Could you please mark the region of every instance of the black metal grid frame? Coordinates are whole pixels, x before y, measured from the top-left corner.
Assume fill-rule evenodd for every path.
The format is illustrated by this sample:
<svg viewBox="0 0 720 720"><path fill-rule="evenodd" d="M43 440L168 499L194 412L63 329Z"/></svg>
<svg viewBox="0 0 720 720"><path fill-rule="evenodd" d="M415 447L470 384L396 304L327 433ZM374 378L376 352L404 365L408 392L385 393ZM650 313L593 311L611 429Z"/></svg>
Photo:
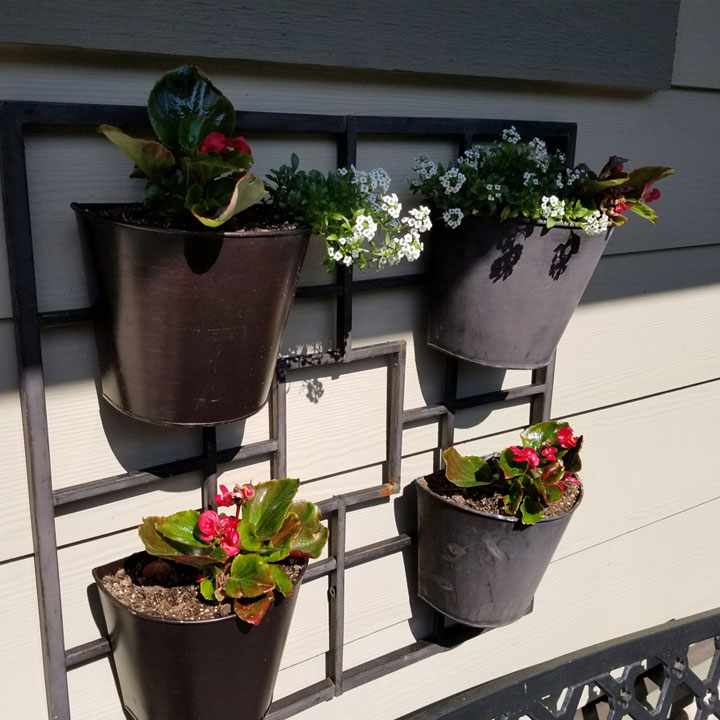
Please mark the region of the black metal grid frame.
<svg viewBox="0 0 720 720"><path fill-rule="evenodd" d="M214 427L202 427L202 454L152 467L53 490L40 334L44 329L92 321L92 308L38 311L24 138L26 128L92 128L102 123L140 127L148 126L145 108L136 106L0 101L0 171L15 330L41 636L49 717L53 720L70 720L66 671L109 654L109 644L104 637L74 648L65 649L55 526L56 513L72 512L79 502L101 498L126 489L150 486L163 478L191 471L202 471L201 506L211 507L220 465L256 458L270 458L271 477L286 476L286 384L290 375L305 367L330 365L338 367L369 359L385 359L388 367L387 450L382 484L335 496L318 503L330 524L329 558L311 564L304 582L328 576L329 638L325 679L273 703L268 719L281 720L354 687L453 646L478 633L468 629L444 630L442 616L436 613L432 637L347 670L343 664L345 570L399 551L412 545L412 536L405 534L345 552L345 513L354 507L388 497L401 489L402 431L406 425L438 420L440 449L452 445L456 411L466 408L525 399L530 403L529 424L549 418L555 362L533 372L530 385L457 398L458 360L447 357L443 402L404 410L405 342L399 341L352 347L353 294L421 284L425 276L417 274L354 281L352 269L339 268L334 284L299 287L296 298L336 297L336 348L326 352L280 358L269 402L270 439L219 451ZM460 152L514 124L522 134L543 137L551 148L561 148L572 162L577 129L574 123L514 121L496 119L347 116L238 112L236 125L245 132L329 135L336 139L338 167L356 163L358 136L454 138Z"/></svg>

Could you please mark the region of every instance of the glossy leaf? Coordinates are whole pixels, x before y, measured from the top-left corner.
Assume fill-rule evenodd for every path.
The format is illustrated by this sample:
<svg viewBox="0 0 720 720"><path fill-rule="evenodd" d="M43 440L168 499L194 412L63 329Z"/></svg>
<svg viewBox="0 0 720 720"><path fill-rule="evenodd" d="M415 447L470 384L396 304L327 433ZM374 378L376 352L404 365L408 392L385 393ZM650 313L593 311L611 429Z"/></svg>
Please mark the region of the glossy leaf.
<svg viewBox="0 0 720 720"><path fill-rule="evenodd" d="M201 142L208 133L219 132L227 136L231 135L235 127L235 113L231 102L219 91L199 68L187 64L165 74L156 84L150 94L148 101L148 113L152 127L160 141L171 148L179 148L181 123L187 118L202 118L202 125L196 126L197 120L183 124L185 142Z"/></svg>
<svg viewBox="0 0 720 720"><path fill-rule="evenodd" d="M243 602L236 598L234 604L234 609L237 616L242 620L253 625L257 625L261 622L273 601L273 593L270 592L253 602Z"/></svg>
<svg viewBox="0 0 720 720"><path fill-rule="evenodd" d="M524 461L516 461L513 459L514 453L510 448L506 448L501 453L497 460L498 465L503 473L506 479L508 479L519 477L525 474L528 470L528 463Z"/></svg>
<svg viewBox="0 0 720 720"><path fill-rule="evenodd" d="M472 487L486 485L493 482L492 471L488 463L482 458L475 456L462 456L453 446L443 451L443 458L446 464L445 473L448 480L459 487Z"/></svg>
<svg viewBox="0 0 720 720"><path fill-rule="evenodd" d="M287 557L291 550L293 542L295 538L301 530L301 523L299 517L294 513L289 513L286 518L282 526L276 535L259 553L266 562L277 562Z"/></svg>
<svg viewBox="0 0 720 720"><path fill-rule="evenodd" d="M242 519L237 526L237 531L239 535L240 547L245 550L250 552L254 552L260 549L262 545L262 541L257 536L255 526L249 521Z"/></svg>
<svg viewBox="0 0 720 720"><path fill-rule="evenodd" d="M557 438L557 433L559 429L570 426L565 422L560 422L546 421L529 427L521 433L521 438L524 446L532 447L536 452L540 451L544 443L553 444Z"/></svg>
<svg viewBox="0 0 720 720"><path fill-rule="evenodd" d="M648 187L658 181L675 173L672 168L659 166L648 166L634 170L628 175L627 184L632 187L632 192L628 192L627 196L631 198L639 199Z"/></svg>
<svg viewBox="0 0 720 720"><path fill-rule="evenodd" d="M563 497L563 490L557 485L551 485L546 488L547 492L546 498L548 502L555 502L559 500Z"/></svg>
<svg viewBox="0 0 720 720"><path fill-rule="evenodd" d="M215 217L207 217L198 213L196 205L189 208L193 215L203 224L209 227L219 227L237 214L257 203L267 194L262 181L253 175L247 174L237 181L228 205Z"/></svg>
<svg viewBox="0 0 720 720"><path fill-rule="evenodd" d="M143 523L138 530L140 538L144 545L147 552L155 556L169 558L178 562L196 567L203 568L227 561L227 555L222 548L207 544L201 547L184 544L176 541L172 541L160 535L155 528L155 523L164 519L159 517L144 518Z"/></svg>
<svg viewBox="0 0 720 720"><path fill-rule="evenodd" d="M270 571L276 584L276 588L286 597L292 594L293 590L293 585L287 574L280 565L270 565Z"/></svg>
<svg viewBox="0 0 720 720"><path fill-rule="evenodd" d="M518 483L514 483L510 488L509 493L504 498L504 503L507 514L513 517L517 512L524 495L524 488Z"/></svg>
<svg viewBox="0 0 720 720"><path fill-rule="evenodd" d="M566 472L576 473L582 469L582 464L580 454L583 443L583 436L578 437L576 446L569 449L563 458L563 462Z"/></svg>
<svg viewBox="0 0 720 720"><path fill-rule="evenodd" d="M159 533L170 540L180 542L187 545L195 545L199 547L209 547L211 543L201 540L196 534L197 525L200 514L198 511L189 510L179 512L167 517L160 518L156 523L155 527Z"/></svg>
<svg viewBox="0 0 720 720"><path fill-rule="evenodd" d="M658 222L658 216L656 212L642 201L638 200L630 203L629 210L649 221L655 224Z"/></svg>
<svg viewBox="0 0 720 720"><path fill-rule="evenodd" d="M549 464L543 469L542 479L543 485L555 485L560 480L561 480L564 473L564 468L562 462L556 461Z"/></svg>
<svg viewBox="0 0 720 720"><path fill-rule="evenodd" d="M118 147L124 151L141 172L144 177L154 180L161 180L176 163L174 156L166 147L157 141L134 138L126 134L116 127L104 124L97 129Z"/></svg>
<svg viewBox="0 0 720 720"><path fill-rule="evenodd" d="M201 581L200 586L200 592L203 597L208 601L212 601L216 600L215 593L215 585L212 579L207 577Z"/></svg>
<svg viewBox="0 0 720 720"><path fill-rule="evenodd" d="M255 486L255 495L242 506L242 519L252 523L256 529L257 536L264 540L270 540L278 533L284 522L288 511L299 486L299 480L286 478L264 482Z"/></svg>
<svg viewBox="0 0 720 720"><path fill-rule="evenodd" d="M321 511L313 502L294 502L291 507L291 511L297 515L301 524L301 528L292 545L291 555L316 559L321 555L328 538L329 529L320 523Z"/></svg>
<svg viewBox="0 0 720 720"><path fill-rule="evenodd" d="M522 522L527 525L533 524L539 521L542 517L544 513L543 506L536 500L526 495L520 506Z"/></svg>
<svg viewBox="0 0 720 720"><path fill-rule="evenodd" d="M232 597L242 596L247 597L256 597L272 590L275 586L275 581L270 570L270 566L257 554L241 554L234 557L229 575L226 579L225 588L226 593Z"/></svg>

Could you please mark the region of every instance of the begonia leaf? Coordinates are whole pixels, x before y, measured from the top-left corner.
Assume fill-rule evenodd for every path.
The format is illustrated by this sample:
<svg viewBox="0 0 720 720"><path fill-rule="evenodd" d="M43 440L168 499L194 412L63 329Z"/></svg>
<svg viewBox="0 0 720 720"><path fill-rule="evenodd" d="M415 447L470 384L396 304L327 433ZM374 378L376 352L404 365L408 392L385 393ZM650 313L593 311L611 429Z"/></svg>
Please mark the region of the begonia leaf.
<svg viewBox="0 0 720 720"><path fill-rule="evenodd" d="M211 544L198 538L196 531L200 512L192 510L187 510L176 513L167 517L160 518L156 523L155 527L159 533L170 540L180 542L189 545L195 545L199 547L207 547Z"/></svg>
<svg viewBox="0 0 720 720"><path fill-rule="evenodd" d="M301 530L301 523L299 518L296 513L290 512L286 517L283 525L275 536L270 540L268 544L259 551L263 558L267 562L277 562L287 557L291 550L293 542L295 538Z"/></svg>
<svg viewBox="0 0 720 720"><path fill-rule="evenodd" d="M255 526L250 522L243 519L238 524L236 529L239 535L240 547L247 551L254 552L260 549L262 545L262 540L257 537Z"/></svg>
<svg viewBox="0 0 720 720"><path fill-rule="evenodd" d="M527 525L533 524L537 522L543 517L544 511L543 506L536 500L526 495L523 500L520 506L522 522Z"/></svg>
<svg viewBox="0 0 720 720"><path fill-rule="evenodd" d="M512 516L516 514L519 508L521 502L524 496L524 488L518 483L513 483L508 493L504 498L504 503L507 514Z"/></svg>
<svg viewBox="0 0 720 720"><path fill-rule="evenodd" d="M548 502L555 502L559 500L563 497L563 492L561 488L557 485L551 485L546 488L547 492L546 496Z"/></svg>
<svg viewBox="0 0 720 720"><path fill-rule="evenodd" d="M329 532L327 527L320 523L321 511L314 503L305 501L292 503L291 511L299 517L301 525L300 531L293 541L290 553L293 556L300 556L316 559L321 555L327 541Z"/></svg>
<svg viewBox="0 0 720 720"><path fill-rule="evenodd" d="M240 554L235 556L232 562L230 573L225 582L225 592L232 597L257 597L272 590L276 586L269 566L258 554Z"/></svg>
<svg viewBox="0 0 720 720"><path fill-rule="evenodd" d="M284 522L288 511L299 486L299 480L286 478L260 483L255 486L255 495L244 503L242 510L242 518L255 526L257 536L263 540L270 540L278 533Z"/></svg>
<svg viewBox="0 0 720 720"><path fill-rule="evenodd" d="M570 447L563 458L563 462L566 472L575 473L582 469L580 454L583 442L583 436L579 436L577 439L577 443L575 447Z"/></svg>
<svg viewBox="0 0 720 720"><path fill-rule="evenodd" d="M138 532L147 552L154 556L172 559L178 562L200 568L223 563L227 560L227 554L222 548L207 544L203 546L189 545L174 541L160 535L155 528L156 522L164 519L159 517L148 517L143 519L143 524L139 527Z"/></svg>
<svg viewBox="0 0 720 720"><path fill-rule="evenodd" d="M156 180L162 179L176 164L175 158L170 150L157 141L134 138L126 134L116 127L104 124L97 129L108 139L126 153L145 178Z"/></svg>
<svg viewBox="0 0 720 720"><path fill-rule="evenodd" d="M655 224L658 222L658 215L653 209L640 200L629 202L629 210L649 221Z"/></svg>
<svg viewBox="0 0 720 720"><path fill-rule="evenodd" d="M257 625L261 622L269 608L271 607L273 600L273 593L269 592L253 602L244 602L237 598L235 599L234 608L236 615L242 620L253 625Z"/></svg>
<svg viewBox="0 0 720 720"><path fill-rule="evenodd" d="M237 180L229 203L221 212L214 217L204 216L198 212L196 207L192 206L188 208L201 223L209 227L219 227L237 214L257 203L267 194L262 181L258 178L251 174L247 174Z"/></svg>
<svg viewBox="0 0 720 720"><path fill-rule="evenodd" d="M167 73L157 82L150 94L148 101L148 113L152 127L160 141L172 149L180 146L180 127L183 120L188 117L203 118L202 128L184 127L187 142L196 137L202 132L206 133L199 141L212 132L219 132L227 136L231 135L235 127L235 113L231 102L217 89L203 72L195 66L185 65Z"/></svg>
<svg viewBox="0 0 720 720"><path fill-rule="evenodd" d="M292 594L293 590L293 584L289 577L282 567L278 565L270 565L270 571L275 581L277 589L286 597Z"/></svg>
<svg viewBox="0 0 720 720"><path fill-rule="evenodd" d="M477 456L463 456L452 446L441 453L446 465L445 472L447 479L452 483L460 487L472 487L486 485L493 482L492 471L486 460Z"/></svg>
<svg viewBox="0 0 720 720"><path fill-rule="evenodd" d="M557 431L564 427L568 427L568 423L559 423L551 421L546 421L530 426L521 433L521 438L524 446L530 447L538 453L542 448L544 443L554 443L557 437Z"/></svg>
<svg viewBox="0 0 720 720"><path fill-rule="evenodd" d="M514 453L510 448L505 448L497 459L498 464L506 479L509 479L525 475L528 469L528 463L524 461L517 461L513 459Z"/></svg>

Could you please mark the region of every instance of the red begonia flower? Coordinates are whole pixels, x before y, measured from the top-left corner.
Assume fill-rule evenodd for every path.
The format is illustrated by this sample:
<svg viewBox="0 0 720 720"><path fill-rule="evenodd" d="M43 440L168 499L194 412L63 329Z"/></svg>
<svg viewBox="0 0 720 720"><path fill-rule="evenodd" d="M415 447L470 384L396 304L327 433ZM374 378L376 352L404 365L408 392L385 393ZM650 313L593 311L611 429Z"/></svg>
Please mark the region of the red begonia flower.
<svg viewBox="0 0 720 720"><path fill-rule="evenodd" d="M527 462L531 468L537 467L540 461L538 455L532 448L526 447L522 449L516 446L513 446L509 448L513 453L513 460L516 462Z"/></svg>
<svg viewBox="0 0 720 720"><path fill-rule="evenodd" d="M201 153L205 154L212 152L222 153L226 149L228 139L220 132L215 132L207 135L201 144L199 149Z"/></svg>
<svg viewBox="0 0 720 720"><path fill-rule="evenodd" d="M247 153L249 155L253 154L244 137L237 137L233 139L227 139L227 147L229 147L236 151L241 152Z"/></svg>
<svg viewBox="0 0 720 720"><path fill-rule="evenodd" d="M552 462L556 460L556 453L558 452L558 448L553 446L545 448L541 451L541 455Z"/></svg>
<svg viewBox="0 0 720 720"><path fill-rule="evenodd" d="M248 500L255 496L255 490L252 484L244 484L241 488L241 492L244 499Z"/></svg>
<svg viewBox="0 0 720 720"><path fill-rule="evenodd" d="M198 527L201 539L206 542L210 542L216 535L219 528L219 523L220 519L217 513L211 510L206 510L198 517Z"/></svg>
<svg viewBox="0 0 720 720"><path fill-rule="evenodd" d="M569 428L563 428L558 431L557 441L561 448L568 449L576 446L578 440L575 436L572 429L568 427Z"/></svg>
<svg viewBox="0 0 720 720"><path fill-rule="evenodd" d="M618 213L622 213L630 208L630 204L628 203L618 203L613 208L614 212Z"/></svg>
<svg viewBox="0 0 720 720"><path fill-rule="evenodd" d="M573 484L579 484L580 481L575 477L573 473L567 473L563 476L562 481L567 482Z"/></svg>
<svg viewBox="0 0 720 720"><path fill-rule="evenodd" d="M226 507L233 505L234 503L233 495L226 486L221 484L220 487L220 493L215 496L214 500L216 505Z"/></svg>
<svg viewBox="0 0 720 720"><path fill-rule="evenodd" d="M615 174L620 173L623 171L624 165L622 164L618 164L612 169L612 173Z"/></svg>
<svg viewBox="0 0 720 720"><path fill-rule="evenodd" d="M647 203L653 202L658 199L661 195L660 189L654 188L651 190L646 190L643 194L642 199Z"/></svg>

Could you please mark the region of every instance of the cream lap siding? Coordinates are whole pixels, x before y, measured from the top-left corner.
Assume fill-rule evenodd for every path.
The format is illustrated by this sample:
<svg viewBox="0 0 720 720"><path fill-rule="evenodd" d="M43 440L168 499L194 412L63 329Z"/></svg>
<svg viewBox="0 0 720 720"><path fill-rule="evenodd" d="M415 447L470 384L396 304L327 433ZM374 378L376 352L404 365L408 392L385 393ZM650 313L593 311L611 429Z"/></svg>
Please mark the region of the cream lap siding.
<svg viewBox="0 0 720 720"><path fill-rule="evenodd" d="M538 592L533 615L365 686L296 717L311 720L336 717L388 720L461 689L596 642L718 605L720 579L715 571L720 492L713 474L678 469L674 458L713 444L719 430L720 378L720 206L712 196L720 155L715 126L720 110L720 92L676 89L652 93L409 77L211 61L202 65L240 109L308 113L491 117L578 122L577 158L597 167L613 152L630 157L632 166L656 162L675 166L678 175L663 182L657 228L634 220L615 234L558 350L553 415L567 417L586 437L584 480L588 491ZM3 716L42 720L46 716L15 357L4 242L0 242L0 454L4 469L0 492L0 708ZM198 452L198 433L146 426L121 416L97 400L95 343L88 325L43 331L43 346L54 485L58 488ZM288 386L288 473L303 478L303 496L315 500L380 482L385 453L385 366L370 362L347 368L313 369L294 375ZM42 310L84 306L89 295L69 201L126 200L139 197L140 186L127 179L128 163L113 147L90 133L39 133L28 137L27 154L39 292ZM134 527L144 514L184 508L197 502L194 476L183 476L57 517L67 647L98 637L87 602L90 568L138 548ZM142 104L154 79L175 60L14 48L0 45L0 98ZM407 590L409 551L347 571L346 668L408 644L429 631L430 613ZM423 290L411 288L358 295L353 306L355 345L402 339L408 343L405 407L409 409L441 399L443 358L424 346ZM318 580L303 586L276 689L276 699L323 679L327 641L326 581ZM486 452L510 442L527 419L527 405L466 410L457 416L457 441L474 452ZM73 720L123 719L107 659L69 673ZM348 513L348 549L386 538L412 527L412 497L409 490L389 501ZM328 349L333 339L334 302L308 299L295 302L282 348L291 351ZM361 139L357 163L366 168L382 165L398 180L408 175L416 153L451 156L448 143ZM305 167L332 168L335 148L327 138L249 138L262 173L298 152ZM403 485L431 469L438 425L429 422L404 431ZM462 366L460 384L462 395L528 383L529 373ZM218 431L221 447L267 439L267 411ZM225 466L222 483L268 477L267 461ZM321 242L315 239L303 271L302 283L325 282ZM421 263L389 272L421 272Z"/></svg>

